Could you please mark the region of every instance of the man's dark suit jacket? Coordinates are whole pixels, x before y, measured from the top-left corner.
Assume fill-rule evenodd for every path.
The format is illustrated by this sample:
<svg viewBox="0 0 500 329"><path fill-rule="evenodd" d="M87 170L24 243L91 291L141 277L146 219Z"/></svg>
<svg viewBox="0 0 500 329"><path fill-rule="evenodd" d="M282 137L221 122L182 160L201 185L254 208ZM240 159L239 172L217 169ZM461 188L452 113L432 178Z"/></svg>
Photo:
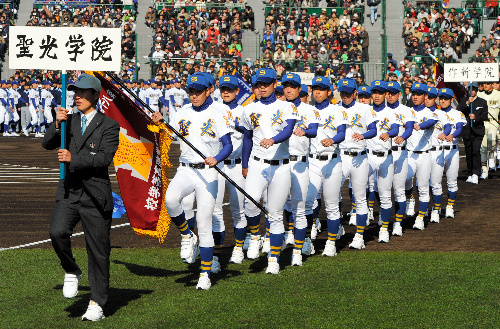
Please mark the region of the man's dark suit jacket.
<svg viewBox="0 0 500 329"><path fill-rule="evenodd" d="M81 114L77 113L68 115L66 131L66 142L67 148L71 154L71 161L66 172L66 178L59 181L56 193L56 201L64 200L76 204L84 191L90 196L98 209L102 211L113 211L113 205L112 190L107 168L111 163L118 147L120 126L117 122L98 111L87 127L83 135L81 135ZM51 150L60 147L61 138L60 133L55 127L55 120L43 137L42 146L46 149Z"/></svg>
<svg viewBox="0 0 500 329"><path fill-rule="evenodd" d="M472 112L476 118L473 122L473 125L471 129L471 120L469 116L471 113L471 106L466 104L468 97L464 97L460 102L457 108L457 110L463 113L467 120L467 124L463 128L461 136L464 138L469 138L471 130L477 135L484 135L485 133L484 121L488 121L488 105L486 100L482 98L478 97L472 102Z"/></svg>

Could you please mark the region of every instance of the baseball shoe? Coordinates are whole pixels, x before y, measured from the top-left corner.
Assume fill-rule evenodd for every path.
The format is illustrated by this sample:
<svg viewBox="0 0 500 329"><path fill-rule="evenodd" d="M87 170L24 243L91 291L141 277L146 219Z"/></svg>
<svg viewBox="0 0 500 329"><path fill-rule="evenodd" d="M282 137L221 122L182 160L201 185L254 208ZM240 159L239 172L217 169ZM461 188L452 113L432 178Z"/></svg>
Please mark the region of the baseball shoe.
<svg viewBox="0 0 500 329"><path fill-rule="evenodd" d="M337 236L337 240L341 238L345 233L344 229L342 224L340 224Z"/></svg>
<svg viewBox="0 0 500 329"><path fill-rule="evenodd" d="M11 137L11 134L7 131L3 133L3 137Z"/></svg>
<svg viewBox="0 0 500 329"><path fill-rule="evenodd" d="M421 216L417 216L415 220L415 222L413 226L413 229L424 230L425 227L424 222L424 218Z"/></svg>
<svg viewBox="0 0 500 329"><path fill-rule="evenodd" d="M297 249L294 249L292 255L291 265L294 266L302 266L302 255L301 250Z"/></svg>
<svg viewBox="0 0 500 329"><path fill-rule="evenodd" d="M374 219L374 215L373 208L368 208L367 224L371 221L375 220Z"/></svg>
<svg viewBox="0 0 500 329"><path fill-rule="evenodd" d="M478 176L474 174L475 175L472 175L471 181L470 183L474 184L478 184L479 182L479 178Z"/></svg>
<svg viewBox="0 0 500 329"><path fill-rule="evenodd" d="M302 254L308 256L316 253L311 239L312 238L306 237L304 242L302 250Z"/></svg>
<svg viewBox="0 0 500 329"><path fill-rule="evenodd" d="M266 274L279 274L279 264L276 257L268 257L268 266L266 270Z"/></svg>
<svg viewBox="0 0 500 329"><path fill-rule="evenodd" d="M414 198L410 198L406 203L406 215L409 216L414 216L415 214L415 200Z"/></svg>
<svg viewBox="0 0 500 329"><path fill-rule="evenodd" d="M355 214L354 212L350 214L349 225L352 226L356 226L356 212Z"/></svg>
<svg viewBox="0 0 500 329"><path fill-rule="evenodd" d="M383 243L388 243L389 241L389 233L387 228L383 227L381 227L379 231L379 233L378 242L380 243L385 242Z"/></svg>
<svg viewBox="0 0 500 329"><path fill-rule="evenodd" d="M430 219L430 222L434 223L438 223L440 222L439 215L439 211L436 209L432 211Z"/></svg>
<svg viewBox="0 0 500 329"><path fill-rule="evenodd" d="M452 205L447 205L445 215L446 218L454 218L454 210Z"/></svg>
<svg viewBox="0 0 500 329"><path fill-rule="evenodd" d="M490 158L488 162L488 166L490 171L495 171L496 169L496 159L494 158Z"/></svg>
<svg viewBox="0 0 500 329"><path fill-rule="evenodd" d="M191 264L195 263L196 259L200 254L200 249L198 244L196 244L195 248L192 254L189 258L183 259L183 262L190 264Z"/></svg>
<svg viewBox="0 0 500 329"><path fill-rule="evenodd" d="M217 256L213 256L213 258L211 268L211 273L219 273L221 270L221 266L219 261L219 257Z"/></svg>
<svg viewBox="0 0 500 329"><path fill-rule="evenodd" d="M247 233L246 237L244 241L243 248L242 246L243 251L247 251L248 249L249 244L251 237L251 233Z"/></svg>
<svg viewBox="0 0 500 329"><path fill-rule="evenodd" d="M29 137L29 133L27 129L23 129L23 134L27 137Z"/></svg>
<svg viewBox="0 0 500 329"><path fill-rule="evenodd" d="M487 171L483 171L480 177L480 179L488 179L488 173Z"/></svg>
<svg viewBox="0 0 500 329"><path fill-rule="evenodd" d="M403 234L401 223L402 222L395 222L393 228L392 235L395 236L402 236Z"/></svg>
<svg viewBox="0 0 500 329"><path fill-rule="evenodd" d="M64 279L63 292L63 296L66 298L75 298L78 293L78 285L79 281L81 278L81 274L79 275L72 274L70 273L66 273Z"/></svg>
<svg viewBox="0 0 500 329"><path fill-rule="evenodd" d="M82 317L82 321L97 321L101 320L105 318L102 308L95 302L91 300L88 307L86 312Z"/></svg>
<svg viewBox="0 0 500 329"><path fill-rule="evenodd" d="M206 290L210 289L211 285L211 281L208 275L208 273L204 272L202 273L200 273L200 275L196 288L198 290Z"/></svg>
<svg viewBox="0 0 500 329"><path fill-rule="evenodd" d="M256 235L252 235L250 240L247 252L247 258L252 259L256 259L259 257L260 241L260 236Z"/></svg>
<svg viewBox="0 0 500 329"><path fill-rule="evenodd" d="M35 133L35 138L43 138L44 136L44 134L42 133Z"/></svg>
<svg viewBox="0 0 500 329"><path fill-rule="evenodd" d="M312 240L316 240L318 233L318 232L317 228L316 223L313 223L311 230L311 238Z"/></svg>
<svg viewBox="0 0 500 329"><path fill-rule="evenodd" d="M332 257L337 255L335 243L335 241L331 240L327 240L325 246L324 250L322 254L323 256Z"/></svg>
<svg viewBox="0 0 500 329"><path fill-rule="evenodd" d="M466 181L466 183L471 183L472 177L472 175L468 176L468 177Z"/></svg>
<svg viewBox="0 0 500 329"><path fill-rule="evenodd" d="M19 134L15 132L11 132L10 135L12 137L19 137L20 135Z"/></svg>
<svg viewBox="0 0 500 329"><path fill-rule="evenodd" d="M317 232L320 233L321 231L321 223L318 217L315 221Z"/></svg>
<svg viewBox="0 0 500 329"><path fill-rule="evenodd" d="M262 253L269 253L270 251L270 238L268 237L264 237L264 240L262 244L261 249Z"/></svg>
<svg viewBox="0 0 500 329"><path fill-rule="evenodd" d="M233 249L233 251L230 260L229 259L230 263L232 263L241 264L244 260L244 253L242 247L237 247L236 245Z"/></svg>
<svg viewBox="0 0 500 329"><path fill-rule="evenodd" d="M195 248L197 245L197 237L193 232L190 236L190 234L181 235L181 245L180 256L182 259L186 259L191 257L194 252Z"/></svg>
<svg viewBox="0 0 500 329"><path fill-rule="evenodd" d="M362 235L358 233L356 233L354 238L350 245L349 243L349 248L358 249L364 249L365 247L364 240Z"/></svg>
<svg viewBox="0 0 500 329"><path fill-rule="evenodd" d="M285 231L285 237L284 235L285 245L294 245L294 236L293 231L289 230L291 231Z"/></svg>

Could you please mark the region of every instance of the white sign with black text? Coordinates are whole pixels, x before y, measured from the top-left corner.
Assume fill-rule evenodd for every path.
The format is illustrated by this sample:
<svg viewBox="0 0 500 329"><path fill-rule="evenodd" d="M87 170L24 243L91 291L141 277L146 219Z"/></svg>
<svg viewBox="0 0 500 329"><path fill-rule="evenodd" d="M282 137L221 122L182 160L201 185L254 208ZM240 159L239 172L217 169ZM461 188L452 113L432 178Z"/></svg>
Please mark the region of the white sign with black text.
<svg viewBox="0 0 500 329"><path fill-rule="evenodd" d="M444 82L473 82L490 81L494 82L499 80L499 63L444 63Z"/></svg>

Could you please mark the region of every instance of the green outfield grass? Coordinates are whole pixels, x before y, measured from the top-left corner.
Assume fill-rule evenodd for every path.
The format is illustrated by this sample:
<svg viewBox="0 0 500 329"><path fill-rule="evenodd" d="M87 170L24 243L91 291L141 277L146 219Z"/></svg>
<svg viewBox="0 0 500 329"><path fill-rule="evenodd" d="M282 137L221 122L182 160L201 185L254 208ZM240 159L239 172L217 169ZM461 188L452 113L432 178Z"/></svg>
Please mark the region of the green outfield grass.
<svg viewBox="0 0 500 329"><path fill-rule="evenodd" d="M80 318L86 308L90 295L86 273L86 255L83 249L75 250L75 256L80 262L85 273L77 298L69 300L62 297L62 280L64 275L52 250L43 249L0 251L0 328L238 328L244 327L259 328L500 328L500 255L495 253L343 252L333 258L312 256L299 268L290 267L290 251L286 249L282 262L282 272L276 276L264 274L266 261L264 257L257 261L246 261L240 265L231 264L219 274L212 276L213 286L209 291L195 291L199 264L189 268L179 260L178 249L153 248L149 249L112 249L111 287L106 319L97 324L83 323Z"/></svg>

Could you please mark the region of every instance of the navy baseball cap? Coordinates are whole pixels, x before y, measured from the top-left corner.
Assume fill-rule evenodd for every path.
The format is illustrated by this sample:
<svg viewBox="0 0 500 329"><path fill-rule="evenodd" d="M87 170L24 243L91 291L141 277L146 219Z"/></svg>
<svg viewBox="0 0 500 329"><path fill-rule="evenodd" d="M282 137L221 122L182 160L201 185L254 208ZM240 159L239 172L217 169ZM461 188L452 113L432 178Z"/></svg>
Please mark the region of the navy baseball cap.
<svg viewBox="0 0 500 329"><path fill-rule="evenodd" d="M150 85L150 81L147 80L142 83L145 85Z"/></svg>
<svg viewBox="0 0 500 329"><path fill-rule="evenodd" d="M235 76L229 75L224 75L219 78L219 88L226 87L233 90L238 88L238 80Z"/></svg>
<svg viewBox="0 0 500 329"><path fill-rule="evenodd" d="M126 78L125 83L131 83L133 82L129 79L127 79Z"/></svg>
<svg viewBox="0 0 500 329"><path fill-rule="evenodd" d="M376 81L372 81L371 86L371 90L378 90L384 92L388 91L387 90L387 84L385 81L379 80L374 80ZM359 93L359 90L358 91Z"/></svg>
<svg viewBox="0 0 500 329"><path fill-rule="evenodd" d="M440 88L438 94L440 98L443 98L449 99L453 98L453 91L449 88Z"/></svg>
<svg viewBox="0 0 500 329"><path fill-rule="evenodd" d="M330 89L331 91L331 84L330 80L326 77L320 76L318 76L314 78L312 82L312 87L313 87L317 86L323 89Z"/></svg>
<svg viewBox="0 0 500 329"><path fill-rule="evenodd" d="M339 92L343 92L352 93L357 89L357 84L355 80L354 79L346 78L344 79L340 79L339 81L338 88Z"/></svg>
<svg viewBox="0 0 500 329"><path fill-rule="evenodd" d="M186 89L190 89L191 88L199 90L203 90L210 87L210 83L205 75L197 74L193 74L187 78L187 84Z"/></svg>
<svg viewBox="0 0 500 329"><path fill-rule="evenodd" d="M275 94L276 93L284 94L284 89L282 83L283 82L278 80L277 82L277 86L275 90Z"/></svg>
<svg viewBox="0 0 500 329"><path fill-rule="evenodd" d="M19 85L20 84L18 80L14 80L13 82L12 80L12 84L16 84Z"/></svg>
<svg viewBox="0 0 500 329"><path fill-rule="evenodd" d="M33 84L39 84L39 81L35 79L33 80L31 80L30 83Z"/></svg>
<svg viewBox="0 0 500 329"><path fill-rule="evenodd" d="M387 91L393 93L397 93L401 91L401 87L399 83L397 82L392 81L387 83Z"/></svg>
<svg viewBox="0 0 500 329"><path fill-rule="evenodd" d="M49 81L44 81L44 83L42 84L47 85L51 85L51 82Z"/></svg>
<svg viewBox="0 0 500 329"><path fill-rule="evenodd" d="M427 94L429 98L436 98L438 94L438 90L436 88L432 87L428 87L427 90Z"/></svg>
<svg viewBox="0 0 500 329"><path fill-rule="evenodd" d="M301 84L302 89L301 90L299 96L300 97L304 97L309 95L309 89L307 85L303 84Z"/></svg>
<svg viewBox="0 0 500 329"><path fill-rule="evenodd" d="M416 93L425 94L427 93L427 85L420 83L417 82L412 85L412 93Z"/></svg>
<svg viewBox="0 0 500 329"><path fill-rule="evenodd" d="M255 75L253 75L251 81L251 85L254 86L256 85L257 81L256 77L257 78Z"/></svg>
<svg viewBox="0 0 500 329"><path fill-rule="evenodd" d="M273 82L277 80L277 74L275 70L274 69L266 68L262 68L256 71L256 81L259 82L269 83Z"/></svg>
<svg viewBox="0 0 500 329"><path fill-rule="evenodd" d="M194 74L194 75L198 75L203 76L209 85L210 86L214 86L215 84L215 80L212 74L211 74L207 72L199 72Z"/></svg>
<svg viewBox="0 0 500 329"><path fill-rule="evenodd" d="M68 90L83 89L92 89L99 92L101 91L101 81L94 76L89 74L82 73L78 78L74 84L68 86L67 88Z"/></svg>
<svg viewBox="0 0 500 329"><path fill-rule="evenodd" d="M158 83L155 79L151 79L150 81L151 85L153 83L158 84Z"/></svg>
<svg viewBox="0 0 500 329"><path fill-rule="evenodd" d="M297 86L301 86L301 79L299 75L294 73L287 73L282 79L282 85L286 84L284 83L289 83L294 85Z"/></svg>
<svg viewBox="0 0 500 329"><path fill-rule="evenodd" d="M357 89L358 93L360 96L362 95L370 97L371 95L371 88L368 86L362 86Z"/></svg>

